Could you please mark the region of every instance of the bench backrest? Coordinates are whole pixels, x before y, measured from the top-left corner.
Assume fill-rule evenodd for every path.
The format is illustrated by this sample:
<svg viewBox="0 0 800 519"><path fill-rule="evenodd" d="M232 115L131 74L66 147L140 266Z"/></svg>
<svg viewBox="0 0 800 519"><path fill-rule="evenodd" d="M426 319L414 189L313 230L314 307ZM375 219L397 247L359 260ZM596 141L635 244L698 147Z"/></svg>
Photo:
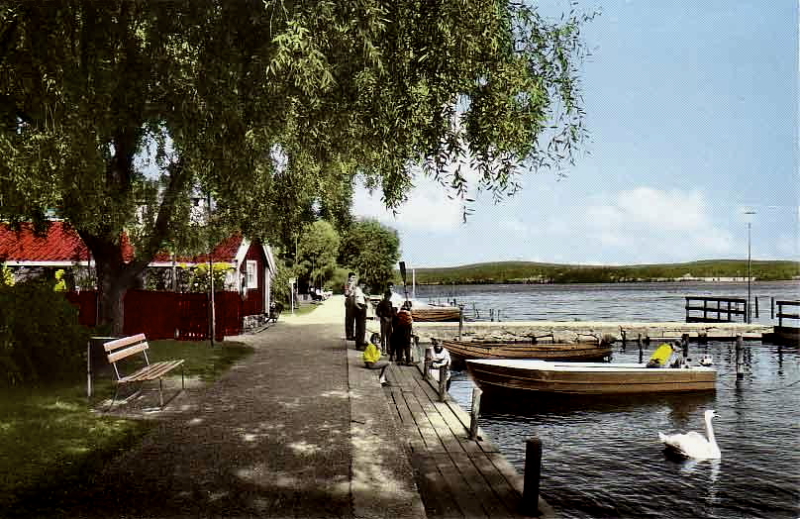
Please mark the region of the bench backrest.
<svg viewBox="0 0 800 519"><path fill-rule="evenodd" d="M145 351L149 348L145 334L138 334L136 335L127 337L104 343L104 348L107 354L108 360L114 367L118 380L120 377L117 367L116 362L132 355L139 353L143 354L146 362L149 366L149 360Z"/></svg>

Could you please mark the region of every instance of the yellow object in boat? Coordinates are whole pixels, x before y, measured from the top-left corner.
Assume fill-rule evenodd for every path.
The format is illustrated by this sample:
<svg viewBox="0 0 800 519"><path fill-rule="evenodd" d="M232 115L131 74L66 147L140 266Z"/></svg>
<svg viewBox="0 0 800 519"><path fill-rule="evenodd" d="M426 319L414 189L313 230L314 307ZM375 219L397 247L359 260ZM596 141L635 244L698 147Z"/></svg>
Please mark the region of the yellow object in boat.
<svg viewBox="0 0 800 519"><path fill-rule="evenodd" d="M650 358L648 365L652 365L656 364L661 367L666 366L673 352L672 346L666 343L663 343L658 347Z"/></svg>

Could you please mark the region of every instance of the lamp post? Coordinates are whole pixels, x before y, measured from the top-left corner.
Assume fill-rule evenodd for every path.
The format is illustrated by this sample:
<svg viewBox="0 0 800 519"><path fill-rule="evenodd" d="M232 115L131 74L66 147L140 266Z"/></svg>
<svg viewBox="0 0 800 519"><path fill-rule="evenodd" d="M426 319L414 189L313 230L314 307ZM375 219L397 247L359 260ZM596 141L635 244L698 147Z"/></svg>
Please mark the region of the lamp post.
<svg viewBox="0 0 800 519"><path fill-rule="evenodd" d="M746 320L748 324L752 322L751 293L751 224L752 224L750 216L757 214L752 209L744 212L748 219L747 221L748 241L748 252L747 275L747 305Z"/></svg>

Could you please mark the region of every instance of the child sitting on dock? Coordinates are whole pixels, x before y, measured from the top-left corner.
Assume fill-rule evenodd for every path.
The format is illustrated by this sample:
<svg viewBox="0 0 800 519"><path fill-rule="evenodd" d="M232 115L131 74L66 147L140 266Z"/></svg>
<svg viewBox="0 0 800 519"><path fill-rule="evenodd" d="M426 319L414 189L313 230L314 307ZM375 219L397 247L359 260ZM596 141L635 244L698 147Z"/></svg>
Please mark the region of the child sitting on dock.
<svg viewBox="0 0 800 519"><path fill-rule="evenodd" d="M373 333L362 355L362 359L366 368L369 369L381 369L380 376L380 383L385 385L386 381L384 373L389 364L387 361L381 361L381 352L378 345L381 343L381 337L378 333Z"/></svg>

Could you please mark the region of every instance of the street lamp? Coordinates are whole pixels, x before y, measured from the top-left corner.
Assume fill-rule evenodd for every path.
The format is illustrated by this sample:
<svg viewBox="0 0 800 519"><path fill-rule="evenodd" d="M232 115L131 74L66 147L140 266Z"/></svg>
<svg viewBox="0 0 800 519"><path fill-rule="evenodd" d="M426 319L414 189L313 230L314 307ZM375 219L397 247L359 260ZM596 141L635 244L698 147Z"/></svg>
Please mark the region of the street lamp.
<svg viewBox="0 0 800 519"><path fill-rule="evenodd" d="M751 222L752 224L750 216L757 214L754 210L749 210L742 213L748 216L747 224L748 236L748 253L747 276L747 307L746 320L748 324L752 322L751 293Z"/></svg>

